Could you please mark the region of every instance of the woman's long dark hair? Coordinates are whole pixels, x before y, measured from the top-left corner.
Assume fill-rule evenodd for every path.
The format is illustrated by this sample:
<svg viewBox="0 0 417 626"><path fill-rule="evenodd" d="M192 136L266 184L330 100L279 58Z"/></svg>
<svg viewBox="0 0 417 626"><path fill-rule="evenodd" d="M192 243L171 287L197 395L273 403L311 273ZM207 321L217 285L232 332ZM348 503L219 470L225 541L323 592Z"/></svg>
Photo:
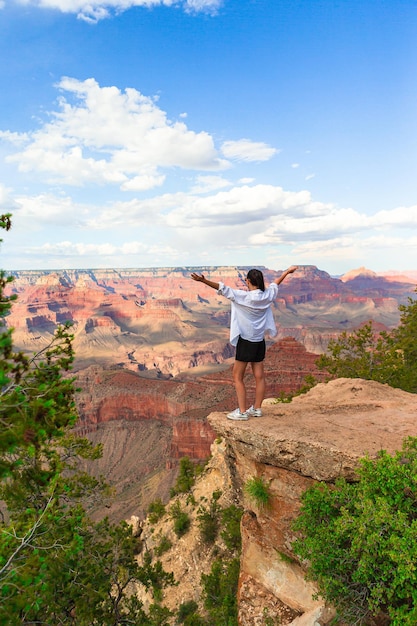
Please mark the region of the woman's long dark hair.
<svg viewBox="0 0 417 626"><path fill-rule="evenodd" d="M250 269L247 275L247 278L251 283L253 285L262 291L265 291L265 287L263 274L260 270L256 269Z"/></svg>

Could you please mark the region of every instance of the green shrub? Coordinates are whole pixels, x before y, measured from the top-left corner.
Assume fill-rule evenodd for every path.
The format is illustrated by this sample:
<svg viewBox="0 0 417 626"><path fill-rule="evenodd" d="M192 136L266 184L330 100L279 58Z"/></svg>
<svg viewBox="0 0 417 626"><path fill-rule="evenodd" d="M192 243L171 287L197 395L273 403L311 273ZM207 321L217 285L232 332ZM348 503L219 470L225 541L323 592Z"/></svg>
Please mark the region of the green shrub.
<svg viewBox="0 0 417 626"><path fill-rule="evenodd" d="M202 538L205 543L210 544L214 543L217 537L219 528L219 522L218 515L212 511L208 510L202 510L198 515L198 520L200 532Z"/></svg>
<svg viewBox="0 0 417 626"><path fill-rule="evenodd" d="M215 491L212 495L212 499L208 508L200 505L197 518L202 539L205 543L210 544L214 543L218 535L220 522L219 517L221 508L218 504L218 500L221 495L222 491Z"/></svg>
<svg viewBox="0 0 417 626"><path fill-rule="evenodd" d="M243 512L243 510L235 505L232 505L222 510L221 515L221 522L222 530L220 534L227 548L232 551L240 551L241 547L241 540L240 523Z"/></svg>
<svg viewBox="0 0 417 626"><path fill-rule="evenodd" d="M186 602L181 604L178 610L177 617L177 622L179 623L183 623L186 617L194 613L198 610L198 606L196 602L193 600Z"/></svg>
<svg viewBox="0 0 417 626"><path fill-rule="evenodd" d="M271 500L271 494L269 484L261 477L255 477L248 479L244 486L244 490L247 495L251 500L255 502L256 506L261 510L262 510L270 506Z"/></svg>
<svg viewBox="0 0 417 626"><path fill-rule="evenodd" d="M174 522L174 531L177 537L181 537L189 531L191 521L189 516L186 511L182 510L179 500L176 503L172 505L170 512L172 518Z"/></svg>
<svg viewBox="0 0 417 626"><path fill-rule="evenodd" d="M156 524L165 514L166 510L164 505L161 499L158 499L149 504L148 511L147 510L148 519L151 524Z"/></svg>
<svg viewBox="0 0 417 626"><path fill-rule="evenodd" d="M176 482L174 486L171 490L171 497L181 493L186 493L190 491L195 482L195 467L191 460L186 456L180 459L179 470Z"/></svg>
<svg viewBox="0 0 417 626"><path fill-rule="evenodd" d="M417 621L417 437L404 440L403 449L392 456L382 450L376 459L365 458L361 460L358 472L359 482L351 484L339 479L334 488L321 483L306 491L302 499L302 508L293 528L301 534L293 546L296 554L309 563L308 576L317 583L321 596L337 608L340 617L348 624L362 625L381 612L388 615L392 626L415 626Z"/></svg>
<svg viewBox="0 0 417 626"><path fill-rule="evenodd" d="M143 578L142 582L147 585L147 588L152 590L153 597L157 603L161 602L163 595L163 587L177 584L172 572L165 572L162 565L161 561L157 560L155 564L152 564L152 554L148 551L144 553L142 574Z"/></svg>
<svg viewBox="0 0 417 626"><path fill-rule="evenodd" d="M196 613L194 613L185 618L184 623L183 621L184 626L211 626L200 614Z"/></svg>
<svg viewBox="0 0 417 626"><path fill-rule="evenodd" d="M164 535L160 537L160 539L158 545L154 548L154 552L156 556L160 556L164 553L168 551L172 546L172 543L169 538L165 535Z"/></svg>
<svg viewBox="0 0 417 626"><path fill-rule="evenodd" d="M320 356L317 362L318 368L328 372L330 378L351 377L378 381L417 394L417 344L415 340L417 329L417 301L408 297L408 305L399 305L400 317L400 323L398 327L390 331L378 331L371 320L352 333L342 332L337 339L329 342L327 354Z"/></svg>
<svg viewBox="0 0 417 626"><path fill-rule="evenodd" d="M180 605L177 615L177 624L182 624L185 626L208 626L206 620L199 615L198 610L198 606L195 601L191 600Z"/></svg>
<svg viewBox="0 0 417 626"><path fill-rule="evenodd" d="M211 570L209 574L202 574L201 578L201 582L203 590L204 604L210 618L210 624L233 626L237 626L237 589L240 564L238 556L228 561L218 559L213 562Z"/></svg>
<svg viewBox="0 0 417 626"><path fill-rule="evenodd" d="M179 471L176 482L173 488L171 488L170 493L171 498L181 493L188 493L195 484L195 480L204 470L206 463L193 463L188 456L180 458Z"/></svg>

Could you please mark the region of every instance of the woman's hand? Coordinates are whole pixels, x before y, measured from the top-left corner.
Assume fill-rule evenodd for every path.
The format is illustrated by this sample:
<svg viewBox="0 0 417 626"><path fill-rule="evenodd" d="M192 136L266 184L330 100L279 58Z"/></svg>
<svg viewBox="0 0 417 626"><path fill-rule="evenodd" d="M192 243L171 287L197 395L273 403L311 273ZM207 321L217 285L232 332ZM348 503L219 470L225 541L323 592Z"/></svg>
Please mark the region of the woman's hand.
<svg viewBox="0 0 417 626"><path fill-rule="evenodd" d="M283 280L290 274L294 272L298 269L298 266L290 266L289 268L284 271L280 277L274 280L274 282L278 285L280 285Z"/></svg>
<svg viewBox="0 0 417 626"><path fill-rule="evenodd" d="M198 282L201 282L210 287L216 290L218 290L220 286L218 282L216 282L206 279L204 275L203 274L191 273L191 275L190 275L192 279Z"/></svg>
<svg viewBox="0 0 417 626"><path fill-rule="evenodd" d="M198 282L204 282L205 280L205 279L204 275L200 275L196 273L192 273L191 276L192 279Z"/></svg>

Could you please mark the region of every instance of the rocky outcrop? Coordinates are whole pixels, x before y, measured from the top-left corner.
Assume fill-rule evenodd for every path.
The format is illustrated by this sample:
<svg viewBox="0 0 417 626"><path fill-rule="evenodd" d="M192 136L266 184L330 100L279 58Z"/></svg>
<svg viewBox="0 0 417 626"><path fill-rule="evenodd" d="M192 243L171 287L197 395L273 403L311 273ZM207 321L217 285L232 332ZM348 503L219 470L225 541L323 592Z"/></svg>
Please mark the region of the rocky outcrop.
<svg viewBox="0 0 417 626"><path fill-rule="evenodd" d="M225 551L221 541L213 547L204 542L200 533L198 516L201 506L207 506L214 492L221 494L219 502L222 509L236 503L245 510L241 521L242 547L238 593L239 626L265 626L272 623L296 626L336 626L333 610L314 598L317 589L312 582L306 581L304 565L298 561L291 548L295 537L292 524L300 509L300 499L306 488L321 480L331 484L340 476L354 482L359 460L366 455L374 458L382 448L391 453L401 449L403 440L409 436L416 436L417 408L414 395L375 382L358 379L339 379L326 384L319 384L306 394L293 399L290 404L265 401L263 417L241 422L229 421L223 412L212 412L207 419L218 435L211 448L212 455L203 475L198 479L191 492L175 496L191 521L189 532L178 539L173 531L173 521L168 514L155 524L147 519L140 523L141 539L145 548L153 553L164 536L173 545L160 556L165 571L173 571L177 585L165 591L163 603L175 612L182 603L194 600L204 614L201 573L209 573L214 556ZM261 509L246 493L245 484L252 477L261 477L267 482L271 496L270 506ZM153 599L141 589L137 592L146 607Z"/></svg>
<svg viewBox="0 0 417 626"><path fill-rule="evenodd" d="M404 438L417 435L417 407L414 395L375 382L358 379L339 379L325 384L319 384L305 395L296 398L289 404L265 402L263 418L253 418L245 422L234 422L226 419L223 413L210 413L208 420L212 427L226 442L225 454L227 466L233 467L236 485L245 507L245 513L242 519L242 537L243 543L239 592L240 626L250 626L263 623L260 617L253 614L253 607L259 605L259 589L268 599L271 608L271 596L297 613L287 620L279 623L297 626L311 626L328 623L331 616L318 600L313 600L314 585L305 581L303 568L292 552L293 533L291 526L300 508L300 497L304 490L316 481L334 482L339 475L355 481L358 460L366 455L374 458L382 448L392 453L401 448ZM245 494L244 486L249 478L262 476L268 482L272 497L271 506L261 511Z"/></svg>

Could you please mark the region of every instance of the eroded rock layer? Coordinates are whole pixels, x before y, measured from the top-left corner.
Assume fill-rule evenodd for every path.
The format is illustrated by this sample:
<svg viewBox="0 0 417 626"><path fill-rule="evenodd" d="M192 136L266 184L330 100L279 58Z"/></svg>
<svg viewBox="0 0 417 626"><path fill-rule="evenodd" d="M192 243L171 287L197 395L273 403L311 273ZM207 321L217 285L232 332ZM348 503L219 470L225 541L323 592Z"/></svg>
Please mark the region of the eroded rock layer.
<svg viewBox="0 0 417 626"><path fill-rule="evenodd" d="M295 537L291 525L299 510L301 493L316 481L334 482L340 475L355 481L358 460L366 455L374 458L382 448L391 453L401 449L403 440L409 436L416 436L417 410L415 395L372 381L357 379L340 379L314 387L308 394L295 398L290 404L264 403L264 417L242 422L227 421L222 413L213 413L207 418L213 429L227 441L227 462L235 471L237 486L246 510L242 520L242 536L243 544L240 580L240 626L251 626L254 622L248 607L255 606L258 601L256 588L264 589L299 615L283 623L303 626L330 623L324 619L325 609L318 600L313 600L314 584L305 581L303 568L292 552L292 543ZM261 476L268 482L272 498L270 507L260 510L253 501L249 500L243 488L248 479Z"/></svg>

